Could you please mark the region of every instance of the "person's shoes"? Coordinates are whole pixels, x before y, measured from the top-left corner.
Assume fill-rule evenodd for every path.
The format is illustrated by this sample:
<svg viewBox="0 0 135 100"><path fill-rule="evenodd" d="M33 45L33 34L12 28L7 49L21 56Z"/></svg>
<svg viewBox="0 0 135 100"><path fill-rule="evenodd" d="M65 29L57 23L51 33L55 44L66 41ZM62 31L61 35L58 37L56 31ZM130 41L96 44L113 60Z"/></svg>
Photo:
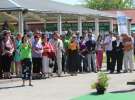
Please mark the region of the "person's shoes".
<svg viewBox="0 0 135 100"><path fill-rule="evenodd" d="M20 85L23 87L25 87L25 84Z"/></svg>
<svg viewBox="0 0 135 100"><path fill-rule="evenodd" d="M126 73L129 71L125 70L122 72Z"/></svg>
<svg viewBox="0 0 135 100"><path fill-rule="evenodd" d="M134 72L132 71L134 70L129 70L130 73Z"/></svg>
<svg viewBox="0 0 135 100"><path fill-rule="evenodd" d="M58 74L58 77L61 77L61 74Z"/></svg>
<svg viewBox="0 0 135 100"><path fill-rule="evenodd" d="M31 84L28 85L33 87L33 85Z"/></svg>
<svg viewBox="0 0 135 100"><path fill-rule="evenodd" d="M121 72L122 71L117 71L117 74L120 74Z"/></svg>
<svg viewBox="0 0 135 100"><path fill-rule="evenodd" d="M113 74L114 72L115 71L110 71L110 74Z"/></svg>

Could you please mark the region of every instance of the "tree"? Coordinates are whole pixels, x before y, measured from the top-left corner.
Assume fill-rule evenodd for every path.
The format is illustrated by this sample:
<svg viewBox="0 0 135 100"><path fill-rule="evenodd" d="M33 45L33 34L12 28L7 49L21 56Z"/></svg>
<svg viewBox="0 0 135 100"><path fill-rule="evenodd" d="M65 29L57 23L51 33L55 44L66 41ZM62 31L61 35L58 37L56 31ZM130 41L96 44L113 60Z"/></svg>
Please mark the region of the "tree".
<svg viewBox="0 0 135 100"><path fill-rule="evenodd" d="M117 9L121 9L132 8L133 6L133 0L85 0L85 6L93 9L102 10L106 10Z"/></svg>

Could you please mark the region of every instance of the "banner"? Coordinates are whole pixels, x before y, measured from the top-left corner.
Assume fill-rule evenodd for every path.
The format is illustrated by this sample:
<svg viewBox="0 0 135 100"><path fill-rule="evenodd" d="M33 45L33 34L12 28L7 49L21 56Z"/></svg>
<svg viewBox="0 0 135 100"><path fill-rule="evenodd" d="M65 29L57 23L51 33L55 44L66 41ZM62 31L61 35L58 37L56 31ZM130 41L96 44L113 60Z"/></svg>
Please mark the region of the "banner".
<svg viewBox="0 0 135 100"><path fill-rule="evenodd" d="M117 19L118 27L118 31L119 35L124 34L128 34L128 23L127 16L126 16L121 12L117 12Z"/></svg>

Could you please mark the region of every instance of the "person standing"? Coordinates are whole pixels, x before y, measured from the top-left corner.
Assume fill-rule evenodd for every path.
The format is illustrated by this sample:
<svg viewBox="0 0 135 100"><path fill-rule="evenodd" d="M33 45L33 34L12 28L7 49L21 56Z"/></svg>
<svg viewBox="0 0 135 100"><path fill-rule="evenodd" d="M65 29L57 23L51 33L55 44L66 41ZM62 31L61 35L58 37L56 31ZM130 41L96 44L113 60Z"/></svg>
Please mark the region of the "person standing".
<svg viewBox="0 0 135 100"><path fill-rule="evenodd" d="M96 47L96 63L97 71L100 71L102 67L103 55L103 50L104 52L103 45L103 40L101 35L99 35L97 40Z"/></svg>
<svg viewBox="0 0 135 100"><path fill-rule="evenodd" d="M42 64L42 55L43 49L42 44L40 39L40 35L36 35L35 34L34 39L32 46L32 54L33 68L33 72L36 77L37 78L41 78Z"/></svg>
<svg viewBox="0 0 135 100"><path fill-rule="evenodd" d="M122 69L123 61L123 54L124 56L123 49L123 45L122 40L121 40L119 35L116 35L116 40L112 42L112 56L113 54L112 59L112 64L110 73L113 73L115 69L115 68L117 62L117 73L120 73Z"/></svg>
<svg viewBox="0 0 135 100"><path fill-rule="evenodd" d="M52 68L53 66L54 65L48 66L52 63L49 63L55 59L55 52L54 48L51 43L47 40L47 36L45 35L43 35L42 38L43 44L42 42L43 48L43 52L42 57L43 55L42 62L42 67L43 65L42 71L44 75L44 78L49 78L50 76L51 74L52 76L52 72L48 69L54 69Z"/></svg>
<svg viewBox="0 0 135 100"><path fill-rule="evenodd" d="M125 68L124 72L128 72L128 71L132 72L133 70L134 65L133 62L133 41L131 37L132 36L130 36L126 34L122 34L123 39L124 51L124 68ZM129 65L128 66L128 64L129 64Z"/></svg>
<svg viewBox="0 0 135 100"><path fill-rule="evenodd" d="M62 73L62 53L64 48L63 45L63 41L61 40L58 32L54 32L53 35L53 40L51 42L55 50L56 60L56 62L58 70L57 72L59 78L60 77Z"/></svg>
<svg viewBox="0 0 135 100"><path fill-rule="evenodd" d="M0 69L0 79L4 78L3 77L3 73L2 62L2 37L0 35L0 64L1 62Z"/></svg>
<svg viewBox="0 0 135 100"><path fill-rule="evenodd" d="M21 62L20 59L21 61L20 57L20 53L19 48L22 42L22 34L17 34L15 42L15 51L14 60L15 64L16 76L19 76L21 73Z"/></svg>
<svg viewBox="0 0 135 100"><path fill-rule="evenodd" d="M73 35L68 47L68 66L69 64L68 68L69 72L71 75L72 76L77 75L78 64L77 60L78 62L78 57L79 45L76 40L76 35Z"/></svg>
<svg viewBox="0 0 135 100"><path fill-rule="evenodd" d="M25 80L29 80L29 86L32 86L31 82L32 76L32 45L27 36L28 35L24 35L24 37L22 39L22 43L19 48L20 50L20 54L22 69L22 78L23 82L22 86L25 86Z"/></svg>
<svg viewBox="0 0 135 100"><path fill-rule="evenodd" d="M109 35L105 37L104 45L105 47L107 60L107 71L110 71L110 69L112 65L112 32L109 32Z"/></svg>
<svg viewBox="0 0 135 100"><path fill-rule="evenodd" d="M88 34L88 36L89 40L87 41L86 42L86 46L88 53L87 55L88 59L88 71L91 72L91 71L96 72L96 41L92 39L92 34ZM92 65L93 65L93 66L92 67Z"/></svg>
<svg viewBox="0 0 135 100"><path fill-rule="evenodd" d="M86 57L87 53L86 46L85 42L84 37L80 37L79 48L80 46L79 51L81 58L81 63L82 71L87 72L87 64L88 66L87 61L87 55Z"/></svg>
<svg viewBox="0 0 135 100"><path fill-rule="evenodd" d="M11 38L11 32L9 31L4 31L3 34L4 32L4 37L2 41L2 66L4 75L4 79L5 77L7 79L8 77L8 79L11 78L11 72L10 74L11 67L11 63L13 60L14 45L13 40Z"/></svg>

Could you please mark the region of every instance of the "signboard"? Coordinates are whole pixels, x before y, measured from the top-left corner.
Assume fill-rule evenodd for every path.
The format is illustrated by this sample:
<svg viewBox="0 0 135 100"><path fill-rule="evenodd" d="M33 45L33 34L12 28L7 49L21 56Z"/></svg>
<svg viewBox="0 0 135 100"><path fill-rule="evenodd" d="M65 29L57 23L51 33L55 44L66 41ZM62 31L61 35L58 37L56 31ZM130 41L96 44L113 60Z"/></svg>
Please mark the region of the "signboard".
<svg viewBox="0 0 135 100"><path fill-rule="evenodd" d="M78 26L77 23L62 23L62 29L63 31L71 29L71 30L76 31L78 30ZM90 29L95 30L95 26L94 22L83 22L82 25L83 30L89 30ZM111 25L107 22L100 22L99 25L100 31L109 31L110 27L109 25ZM57 23L47 23L46 26L46 31L56 31L57 29Z"/></svg>
<svg viewBox="0 0 135 100"><path fill-rule="evenodd" d="M119 12L117 12L117 17L118 29L118 33L121 34L128 34L128 22L127 18L123 13Z"/></svg>

